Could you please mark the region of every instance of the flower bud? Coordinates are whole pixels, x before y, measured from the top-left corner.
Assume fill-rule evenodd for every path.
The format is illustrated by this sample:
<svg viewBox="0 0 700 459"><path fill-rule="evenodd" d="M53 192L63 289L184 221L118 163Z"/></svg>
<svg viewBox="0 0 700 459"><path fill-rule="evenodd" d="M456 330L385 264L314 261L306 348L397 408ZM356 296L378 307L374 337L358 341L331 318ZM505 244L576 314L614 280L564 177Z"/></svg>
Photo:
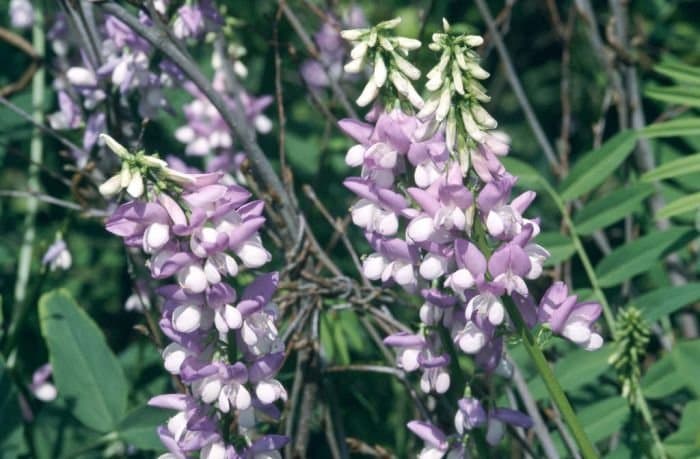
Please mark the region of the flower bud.
<svg viewBox="0 0 700 459"><path fill-rule="evenodd" d="M471 107L471 112L476 122L480 125L487 129L495 129L497 126L497 122L484 108L477 104L473 104Z"/></svg>
<svg viewBox="0 0 700 459"><path fill-rule="evenodd" d="M469 72L471 76L477 79L482 80L489 78L490 74L485 70L481 66L475 62L470 61L466 63L465 70Z"/></svg>
<svg viewBox="0 0 700 459"><path fill-rule="evenodd" d="M341 37L345 39L346 40L353 41L357 40L361 37L368 32L368 29L348 29L340 32Z"/></svg>
<svg viewBox="0 0 700 459"><path fill-rule="evenodd" d="M377 24L376 28L381 29L392 29L399 25L401 23L402 19L401 17L397 17L392 19L381 22Z"/></svg>
<svg viewBox="0 0 700 459"><path fill-rule="evenodd" d="M90 70L86 68L82 67L71 67L66 71L66 76L70 84L74 86L83 87L93 87L97 85L97 80L95 74Z"/></svg>
<svg viewBox="0 0 700 459"><path fill-rule="evenodd" d="M354 46L350 52L350 55L351 59L356 60L360 59L359 60L363 59L367 51L368 47L366 42L360 42Z"/></svg>
<svg viewBox="0 0 700 459"><path fill-rule="evenodd" d="M451 95L451 91L449 87L445 87L441 93L439 103L435 113L435 117L438 122L440 122L445 119L448 114L451 107L451 103L452 99Z"/></svg>
<svg viewBox="0 0 700 459"><path fill-rule="evenodd" d="M464 95L465 93L464 87L462 79L462 75L458 65L455 61L452 64L452 81L454 85L455 89L460 95Z"/></svg>
<svg viewBox="0 0 700 459"><path fill-rule="evenodd" d="M126 190L128 194L134 198L139 198L143 194L144 190L144 183L141 174L139 170L134 170L130 181L128 186Z"/></svg>
<svg viewBox="0 0 700 459"><path fill-rule="evenodd" d="M108 146L110 150L118 156L123 159L127 158L132 155L130 155L127 149L110 136L106 134L102 133L99 136L100 140L101 140Z"/></svg>
<svg viewBox="0 0 700 459"><path fill-rule="evenodd" d="M420 48L421 44L420 40L404 37L397 37L396 40L398 46L404 49L409 50L414 50Z"/></svg>
<svg viewBox="0 0 700 459"><path fill-rule="evenodd" d="M421 76L420 70L408 61L401 56L396 53L393 53L392 56L396 65L400 71L404 74L409 78L413 80L417 80Z"/></svg>
<svg viewBox="0 0 700 459"><path fill-rule="evenodd" d="M359 97L357 98L356 103L358 106L363 107L367 105L375 99L379 93L379 89L376 84L373 75L368 81Z"/></svg>
<svg viewBox="0 0 700 459"><path fill-rule="evenodd" d="M373 75L375 83L378 88L382 87L386 81L387 77L387 69L383 59L381 56L381 53L376 53L375 58Z"/></svg>
<svg viewBox="0 0 700 459"><path fill-rule="evenodd" d="M344 65L344 71L351 74L358 73L362 70L363 62L363 58L358 58L360 59L354 59Z"/></svg>
<svg viewBox="0 0 700 459"><path fill-rule="evenodd" d="M156 168L163 168L167 167L167 162L154 156L150 155L143 155L140 159L145 165Z"/></svg>
<svg viewBox="0 0 700 459"><path fill-rule="evenodd" d="M485 136L483 132L476 123L471 113L467 110L462 110L461 112L463 124L469 136L475 141L479 143L483 142Z"/></svg>
<svg viewBox="0 0 700 459"><path fill-rule="evenodd" d="M465 38L465 42L468 46L473 47L477 47L484 43L483 42L483 37L482 37L478 35L467 35Z"/></svg>
<svg viewBox="0 0 700 459"><path fill-rule="evenodd" d="M122 189L121 182L121 178L120 174L118 174L109 178L109 179L99 186L99 192L105 197L110 197L118 193Z"/></svg>

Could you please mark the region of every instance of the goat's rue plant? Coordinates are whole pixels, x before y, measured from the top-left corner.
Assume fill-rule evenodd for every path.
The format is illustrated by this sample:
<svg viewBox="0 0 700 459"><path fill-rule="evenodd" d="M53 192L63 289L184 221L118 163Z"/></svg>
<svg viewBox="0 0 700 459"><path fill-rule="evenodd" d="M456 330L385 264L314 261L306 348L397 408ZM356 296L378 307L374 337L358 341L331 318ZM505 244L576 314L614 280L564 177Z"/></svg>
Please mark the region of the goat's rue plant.
<svg viewBox="0 0 700 459"><path fill-rule="evenodd" d="M10 47L0 84L0 233L0 457L14 459L112 458L205 459L347 458L359 456L441 459L501 457L562 458L696 458L700 433L697 309L700 293L697 235L700 155L696 155L700 74L696 68L665 57L652 73L647 65L662 49L696 62L698 54L678 44L697 42L684 1L664 13L629 2L589 5L590 1L552 2L534 10L510 1L494 21L487 2L414 4L321 2L180 0L39 2L10 0L0 40ZM489 34L438 17L454 13L468 18ZM402 17L372 23L393 9ZM658 77L674 80L674 86L653 86ZM661 112L653 101L675 104ZM560 123L556 148L549 141ZM554 27L532 27L545 19Z"/></svg>

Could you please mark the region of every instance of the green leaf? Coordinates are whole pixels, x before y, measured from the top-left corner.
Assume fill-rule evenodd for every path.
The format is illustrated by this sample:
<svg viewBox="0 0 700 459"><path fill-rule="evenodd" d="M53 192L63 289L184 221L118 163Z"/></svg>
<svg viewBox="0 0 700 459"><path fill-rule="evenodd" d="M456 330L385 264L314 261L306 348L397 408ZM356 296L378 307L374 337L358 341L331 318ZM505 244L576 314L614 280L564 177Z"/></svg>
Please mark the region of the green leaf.
<svg viewBox="0 0 700 459"><path fill-rule="evenodd" d="M674 244L690 232L687 228L676 227L665 231L654 232L615 249L598 264L595 270L601 286L606 287L617 285L634 276L646 271L659 261L662 256L674 246Z"/></svg>
<svg viewBox="0 0 700 459"><path fill-rule="evenodd" d="M510 156L507 156L500 159L506 169L513 175L518 177L518 181L517 184L528 188L537 189L542 189L542 181L546 180L537 170L525 162Z"/></svg>
<svg viewBox="0 0 700 459"><path fill-rule="evenodd" d="M656 213L656 218L660 219L667 218L697 210L700 205L700 192L698 192L675 200L662 208Z"/></svg>
<svg viewBox="0 0 700 459"><path fill-rule="evenodd" d="M675 459L696 459L700 453L700 401L695 400L690 402L685 406L678 431L668 436L664 441L664 446L668 454Z"/></svg>
<svg viewBox="0 0 700 459"><path fill-rule="evenodd" d="M569 174L562 183L560 188L562 200L572 200L592 190L604 181L626 158L632 151L636 142L636 133L632 131L621 131L598 148L588 152L574 165Z"/></svg>
<svg viewBox="0 0 700 459"><path fill-rule="evenodd" d="M582 349L574 350L554 364L554 372L560 384L565 391L571 391L596 380L598 376L605 372L608 368L607 361L613 350L612 345L606 345L594 352L587 351ZM537 376L528 383L533 397L538 400L546 398L548 394L547 390L541 378Z"/></svg>
<svg viewBox="0 0 700 459"><path fill-rule="evenodd" d="M128 385L123 370L116 357L109 348L102 333L94 322L76 303L66 290L60 289L42 295L39 302L39 313L42 333L48 345L54 380L61 395L66 399L75 417L87 426L101 432L111 431L123 417L126 411Z"/></svg>
<svg viewBox="0 0 700 459"><path fill-rule="evenodd" d="M668 396L676 392L685 386L685 381L677 373L674 360L670 354L666 354L649 368L642 378L641 382L641 386L644 396L651 399L660 399Z"/></svg>
<svg viewBox="0 0 700 459"><path fill-rule="evenodd" d="M648 321L653 322L682 308L696 302L700 301L700 283L696 282L678 286L666 287L657 289L633 299L631 303L637 307L641 312L643 317Z"/></svg>
<svg viewBox="0 0 700 459"><path fill-rule="evenodd" d="M686 65L678 61L672 60L665 59L658 65L653 68L658 73L666 76L678 82L694 84L700 84L700 68L692 66Z"/></svg>
<svg viewBox="0 0 700 459"><path fill-rule="evenodd" d="M550 258L545 262L545 266L553 266L566 260L575 252L575 247L568 237L556 232L544 232L537 236L536 242L546 248L550 253Z"/></svg>
<svg viewBox="0 0 700 459"><path fill-rule="evenodd" d="M582 235L588 235L621 219L639 207L640 203L654 191L653 187L646 184L635 184L613 192L589 203L578 212L574 220L574 225L578 233Z"/></svg>
<svg viewBox="0 0 700 459"><path fill-rule="evenodd" d="M623 397L616 396L605 399L577 411L577 414L587 434L592 442L597 442L610 436L620 428L628 417L630 410L627 402Z"/></svg>
<svg viewBox="0 0 700 459"><path fill-rule="evenodd" d="M56 400L42 407L33 424L33 434L34 450L36 454L36 459L78 458L95 457L97 448L102 444L99 440L101 434L86 428L73 417L68 408L69 404L60 395ZM86 450L87 445L95 445L94 449ZM83 454L75 454L79 451L83 451Z"/></svg>
<svg viewBox="0 0 700 459"><path fill-rule="evenodd" d="M127 443L133 445L142 450L149 450L162 451L164 448L157 434L156 430L158 426L166 422L171 413L165 410L154 408L147 406L142 406L130 412L126 417L119 425L116 430L118 436Z"/></svg>
<svg viewBox="0 0 700 459"><path fill-rule="evenodd" d="M18 393L3 360L0 356L0 457L5 458L16 458L26 450L24 440L22 416L18 400Z"/></svg>
<svg viewBox="0 0 700 459"><path fill-rule="evenodd" d="M676 119L664 122L652 124L639 131L641 135L647 138L661 138L670 137L691 136L700 135L700 118L696 117L688 118Z"/></svg>
<svg viewBox="0 0 700 459"><path fill-rule="evenodd" d="M679 86L674 86L662 87L656 86L646 88L644 92L646 96L652 99L685 106L700 107L700 87L696 87L685 85L681 85Z"/></svg>
<svg viewBox="0 0 700 459"><path fill-rule="evenodd" d="M700 172L700 153L699 153L683 157L666 163L642 175L641 180L645 182L652 182L668 178L672 178L690 174Z"/></svg>
<svg viewBox="0 0 700 459"><path fill-rule="evenodd" d="M677 373L684 382L686 386L694 392L696 396L700 396L700 361L697 359L700 354L700 340L690 340L678 343L672 350L670 354L673 360Z"/></svg>

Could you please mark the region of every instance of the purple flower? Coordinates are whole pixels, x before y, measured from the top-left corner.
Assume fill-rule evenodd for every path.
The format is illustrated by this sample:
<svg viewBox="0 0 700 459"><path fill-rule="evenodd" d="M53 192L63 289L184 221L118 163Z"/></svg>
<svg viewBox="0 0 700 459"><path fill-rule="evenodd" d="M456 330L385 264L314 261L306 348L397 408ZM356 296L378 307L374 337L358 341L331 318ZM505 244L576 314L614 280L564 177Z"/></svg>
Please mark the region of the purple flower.
<svg viewBox="0 0 700 459"><path fill-rule="evenodd" d="M601 347L603 343L601 335L591 329L603 310L600 304L593 302L578 303L577 295L568 295L568 287L562 282L555 282L544 294L540 302L538 317L540 322L548 324L554 333L559 334L588 350L595 350Z"/></svg>
<svg viewBox="0 0 700 459"><path fill-rule="evenodd" d="M486 439L489 444L494 445L498 444L505 433L505 424L509 424L513 426L528 429L532 427L533 423L532 419L528 416L518 411L506 408L497 408L490 411L488 415L488 426L486 435Z"/></svg>
<svg viewBox="0 0 700 459"><path fill-rule="evenodd" d="M49 265L49 270L52 271L59 269L66 270L70 268L72 263L72 257L70 252L67 247L66 242L62 239L58 239L48 248L42 259L42 265Z"/></svg>
<svg viewBox="0 0 700 459"><path fill-rule="evenodd" d="M57 388L49 380L52 374L52 369L51 364L47 363L40 367L33 373L32 382L29 387L29 389L34 396L38 399L45 402L53 401L57 396Z"/></svg>
<svg viewBox="0 0 700 459"><path fill-rule="evenodd" d="M9 11L12 27L20 29L25 29L31 27L34 21L34 13L32 5L28 0L11 0L9 6Z"/></svg>
<svg viewBox="0 0 700 459"><path fill-rule="evenodd" d="M166 395L153 398L150 404L179 411L158 431L163 443L174 457L188 458L197 452L203 458L276 456L273 451L283 443L282 437L265 436L255 440L249 448L240 450L225 442L219 428L224 415L235 411L246 423L246 435L255 431L255 410L275 415L279 412L272 404L287 397L286 390L276 378L284 360L284 347L276 328L277 311L272 299L278 284L278 273L262 274L250 283L239 297L226 278L238 275L240 267L257 268L269 261L270 255L263 246L258 231L264 223L262 201L249 201L251 193L240 186L221 183L222 174L191 174L170 169L165 162L155 157L133 156L134 161L148 161L140 166L157 167L164 178L178 185L177 194L166 194L145 181L139 199L120 205L106 221L106 230L123 238L126 245L141 248L146 256L152 277L156 279L171 279L176 282L156 289L164 301L159 326L171 341L162 351L165 370L181 379L193 396ZM221 347L235 345L242 358L238 361L229 361ZM129 170L123 168L121 173L108 180L132 181ZM131 156L112 140L111 148L125 157Z"/></svg>

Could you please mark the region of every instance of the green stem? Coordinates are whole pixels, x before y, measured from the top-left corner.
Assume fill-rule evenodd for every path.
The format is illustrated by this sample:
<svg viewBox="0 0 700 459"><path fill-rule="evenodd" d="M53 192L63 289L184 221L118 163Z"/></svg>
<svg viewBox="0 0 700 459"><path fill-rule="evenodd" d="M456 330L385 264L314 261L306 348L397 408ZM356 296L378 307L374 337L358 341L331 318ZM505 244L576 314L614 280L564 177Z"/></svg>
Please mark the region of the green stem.
<svg viewBox="0 0 700 459"><path fill-rule="evenodd" d="M605 295L600 286L593 267L585 250L569 212L564 202L559 195L546 180L540 180L540 182L551 197L558 208L566 225L570 230L572 242L585 270L591 286L602 306L605 320L613 336L615 332L615 319ZM666 457L663 445L653 421L648 404L642 393L641 389L638 388L637 407L649 429L660 458L665 459Z"/></svg>
<svg viewBox="0 0 700 459"><path fill-rule="evenodd" d="M509 316L513 322L517 332L546 387L553 401L561 413L563 418L580 449L584 459L596 459L598 455L593 445L589 439L566 396L535 339L523 319L518 309L509 296L503 296L505 306ZM487 258L491 256L491 253L484 228L476 222L473 229L473 239L476 245Z"/></svg>
<svg viewBox="0 0 700 459"><path fill-rule="evenodd" d="M555 203L561 214L565 224L570 230L570 235L576 251L583 265L590 284L595 294L602 305L604 318L611 333L615 331L615 319L607 299L600 286L592 264L585 250L569 212L564 202L558 194L545 180L541 180L541 182Z"/></svg>
<svg viewBox="0 0 700 459"><path fill-rule="evenodd" d="M636 400L636 407L642 416L646 424L650 427L650 431L658 459L668 459L662 442L653 422L653 419L649 408L640 385L637 384L635 402Z"/></svg>
<svg viewBox="0 0 700 459"><path fill-rule="evenodd" d="M42 161L43 151L43 140L41 130L35 126L43 123L43 111L45 91L45 68L42 64L35 73L32 83L32 101L34 126L30 146L30 161L28 172L27 188L30 193L34 194L39 192L39 169ZM39 201L35 196L28 196L24 224L25 231L19 255L16 281L14 293L15 305L23 305L26 301L27 288L31 266L33 247L36 233L35 228L35 222ZM39 57L43 57L45 53L45 41L43 17L41 8L37 7L34 11L34 21L32 31L32 42L34 49Z"/></svg>
<svg viewBox="0 0 700 459"><path fill-rule="evenodd" d="M547 389L553 401L560 411L563 418L580 449L584 459L596 459L598 455L593 445L590 441L558 381L529 329L526 325L518 309L509 297L505 297L505 306L523 343Z"/></svg>

